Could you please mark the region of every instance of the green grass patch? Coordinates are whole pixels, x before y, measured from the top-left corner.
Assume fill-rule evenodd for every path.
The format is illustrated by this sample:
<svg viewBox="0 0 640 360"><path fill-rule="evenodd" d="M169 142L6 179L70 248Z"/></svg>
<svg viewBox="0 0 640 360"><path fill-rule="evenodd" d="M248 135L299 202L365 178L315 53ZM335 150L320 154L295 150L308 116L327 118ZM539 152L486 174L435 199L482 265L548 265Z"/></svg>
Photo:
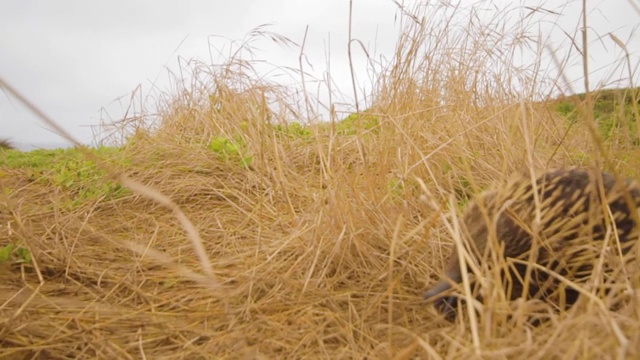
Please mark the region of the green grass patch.
<svg viewBox="0 0 640 360"><path fill-rule="evenodd" d="M376 128L379 124L379 117L371 114L368 114L366 111L359 114L357 113L353 113L338 123L336 127L339 134L346 135L354 135L358 133L358 130L372 130Z"/></svg>
<svg viewBox="0 0 640 360"><path fill-rule="evenodd" d="M208 149L216 154L226 162L234 162L245 168L251 166L253 159L253 155L247 155L248 151L245 143L242 137L238 136L234 139L230 139L223 137L216 137L212 139L208 145Z"/></svg>
<svg viewBox="0 0 640 360"><path fill-rule="evenodd" d="M618 135L627 135L634 144L640 142L638 138L638 122L636 110L640 103L640 99L634 98L640 89L625 89L605 90L595 93L595 100L592 107L593 117L596 123L599 134L605 141L618 137ZM575 104L584 101L586 94L578 94L557 101L555 108L556 112L566 119L572 124L579 120L579 115Z"/></svg>
<svg viewBox="0 0 640 360"><path fill-rule="evenodd" d="M309 127L296 122L287 125L283 125L279 124L274 126L276 133L280 135L284 135L294 139L298 138L307 139L313 139L313 133Z"/></svg>
<svg viewBox="0 0 640 360"><path fill-rule="evenodd" d="M13 244L9 244L3 247L0 247L0 263L27 263L31 262L31 253L27 248L20 246L16 248Z"/></svg>
<svg viewBox="0 0 640 360"><path fill-rule="evenodd" d="M6 169L21 169L26 172L27 178L47 186L53 186L59 188L70 197L69 202L63 205L73 208L88 201L93 201L103 198L118 198L128 194L128 190L124 189L120 184L107 179L106 172L98 167L93 161L86 159L82 152L75 148L46 150L41 149L28 152L12 151L5 152L3 157ZM116 166L124 167L128 165L128 161L123 157L120 148L104 147L90 149L95 155L111 163L115 162Z"/></svg>

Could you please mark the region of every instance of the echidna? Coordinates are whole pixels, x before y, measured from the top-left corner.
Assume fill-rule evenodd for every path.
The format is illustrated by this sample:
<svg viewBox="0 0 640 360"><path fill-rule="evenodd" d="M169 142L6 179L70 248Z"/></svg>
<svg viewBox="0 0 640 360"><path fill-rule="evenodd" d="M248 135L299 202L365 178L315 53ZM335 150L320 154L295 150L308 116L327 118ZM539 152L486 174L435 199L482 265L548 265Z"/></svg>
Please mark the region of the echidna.
<svg viewBox="0 0 640 360"><path fill-rule="evenodd" d="M504 187L481 194L468 207L460 224L462 241L476 264L498 264L497 258L510 265L501 268L502 284L507 299L513 300L521 297L536 298L567 308L577 300L579 292L559 280L558 274L576 284L585 284L600 259L604 283L610 280L615 268L636 258L635 251L630 251L639 240L638 211L640 204L640 184L628 179L618 179L612 175L593 169L586 170L573 168L546 172L537 178L534 187L531 180L524 177L515 178ZM453 282L461 283L462 277L458 253L455 248L445 268L443 278L425 294L425 298L435 301L436 308L451 320L455 315L455 306L458 300L455 296L447 294ZM533 262L541 266L530 266Z"/></svg>

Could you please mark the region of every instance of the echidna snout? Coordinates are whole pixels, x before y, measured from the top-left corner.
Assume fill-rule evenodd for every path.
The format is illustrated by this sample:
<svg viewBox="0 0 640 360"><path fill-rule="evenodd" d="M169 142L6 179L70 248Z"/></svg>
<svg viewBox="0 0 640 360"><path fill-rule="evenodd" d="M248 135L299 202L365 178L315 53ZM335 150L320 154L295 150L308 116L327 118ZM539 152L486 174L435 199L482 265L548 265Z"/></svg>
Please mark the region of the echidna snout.
<svg viewBox="0 0 640 360"><path fill-rule="evenodd" d="M445 295L452 287L452 283L461 283L462 278L457 254L454 252L450 257L445 267L445 272L443 276L435 285L425 292L424 297L426 301L433 301L434 307L449 320L453 320L455 317L458 299L455 295Z"/></svg>
<svg viewBox="0 0 640 360"><path fill-rule="evenodd" d="M457 254L453 253L450 257L445 267L444 274L442 278L432 287L424 294L425 299L428 300L432 299L441 294L452 288L451 283L460 283L462 280L458 258Z"/></svg>
<svg viewBox="0 0 640 360"><path fill-rule="evenodd" d="M529 178L516 178L503 187L480 195L466 209L461 224L463 241L476 250L469 255L477 257L486 254L489 238L497 240L502 257L525 261L532 259L545 270L532 270L526 295L520 279L524 279L528 266L516 262L512 268L501 270L503 288L510 291L506 297L512 300L525 296L534 297L569 306L577 299L577 290L567 287L560 288L560 281L549 273L559 274L577 284L585 283L591 276L592 269L597 260L605 256L603 274L615 274L614 267L636 259L630 249L638 242L640 232L636 222L640 200L640 186L635 182L628 180L619 180L612 175L592 170L562 169L544 173L537 178L534 187ZM443 278L425 293L425 298L434 303L436 308L449 319L454 318L459 300L453 293L451 282L461 283L461 272L457 253L455 249L446 266ZM490 266L496 263L476 258ZM610 236L613 229L617 232L616 236Z"/></svg>
<svg viewBox="0 0 640 360"><path fill-rule="evenodd" d="M445 279L441 279L431 288L424 294L424 298L428 301L433 301L435 308L449 320L453 320L456 311L458 298L453 295L443 295L452 288L451 283ZM453 274L447 274L451 281L460 282L461 280L460 272L458 271Z"/></svg>

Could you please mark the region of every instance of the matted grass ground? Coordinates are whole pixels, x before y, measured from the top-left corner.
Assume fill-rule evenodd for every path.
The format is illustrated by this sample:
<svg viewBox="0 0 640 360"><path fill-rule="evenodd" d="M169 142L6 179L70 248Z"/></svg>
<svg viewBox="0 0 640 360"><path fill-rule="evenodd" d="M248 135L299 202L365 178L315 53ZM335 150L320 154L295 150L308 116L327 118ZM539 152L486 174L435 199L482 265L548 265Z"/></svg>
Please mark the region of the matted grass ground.
<svg viewBox="0 0 640 360"><path fill-rule="evenodd" d="M340 122L304 125L293 123L304 119L286 90L240 71L248 65L232 59L221 67L206 67L193 87L174 94L164 106L155 127L144 119L120 124L124 140L119 147L23 152L0 149L0 245L4 250L0 270L0 358L186 358L500 358L519 359L640 357L640 299L631 291L639 286L634 273L604 304L626 295L623 308L612 311L585 300L566 313L535 301L486 304L475 323L462 315L454 324L447 321L421 299L425 289L436 280L451 249L452 235L444 224L463 209L469 197L517 172L594 163L640 179L640 154L637 141L638 92L629 90L632 101L611 99L612 109L598 127L587 126L594 116L593 99L539 102L540 92L522 93L489 84L506 84L524 73L494 54L479 31L457 39L446 23L429 27L409 25L399 44L398 57L377 84L373 103L365 113ZM530 313L548 313L548 321L534 327L525 320ZM524 77L537 90L537 79ZM119 173L130 179L118 184Z"/></svg>

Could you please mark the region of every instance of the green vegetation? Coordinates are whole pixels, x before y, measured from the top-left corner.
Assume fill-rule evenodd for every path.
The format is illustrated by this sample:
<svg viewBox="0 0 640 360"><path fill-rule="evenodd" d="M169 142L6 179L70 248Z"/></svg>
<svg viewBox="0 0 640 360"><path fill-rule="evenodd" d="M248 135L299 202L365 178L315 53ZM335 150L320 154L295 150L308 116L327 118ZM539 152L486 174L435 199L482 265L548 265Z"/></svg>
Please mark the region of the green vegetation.
<svg viewBox="0 0 640 360"><path fill-rule="evenodd" d="M28 249L22 246L18 247L14 250L14 244L8 244L3 247L0 247L0 264L9 262L18 264L31 262L31 255Z"/></svg>
<svg viewBox="0 0 640 360"><path fill-rule="evenodd" d="M362 130L366 131L370 130L374 130L378 127L379 123L379 117L375 115L369 114L367 110L358 115L357 113L353 113L338 123L336 127L338 133L345 135L354 135L358 133L358 130Z"/></svg>
<svg viewBox="0 0 640 360"><path fill-rule="evenodd" d="M375 132L380 123L378 115L371 115L368 111L363 111L359 117L357 113L353 113L340 121L336 122L335 128L338 135L352 136L362 132ZM321 132L325 133L329 133L332 127L331 123L321 123L314 127L301 124L297 122L285 125L279 124L274 126L275 131L279 134L283 134L292 138L297 138L311 140L314 136L313 128L317 129Z"/></svg>
<svg viewBox="0 0 640 360"><path fill-rule="evenodd" d="M97 201L103 199L116 199L130 193L118 183L108 179L104 170L98 168L94 162L86 159L82 152L74 148L48 150L40 149L27 152L14 151L6 152L0 156L7 169L20 169L26 178L49 187L57 188L69 196L68 201L63 205L72 208L88 202ZM115 161L119 167L124 168L131 162L120 155L121 149L109 147L100 147L90 150L95 155L108 161Z"/></svg>
<svg viewBox="0 0 640 360"><path fill-rule="evenodd" d="M296 122L286 125L278 124L274 126L274 128L277 134L281 134L292 138L311 139L313 138L313 133L309 127Z"/></svg>
<svg viewBox="0 0 640 360"><path fill-rule="evenodd" d="M633 144L638 144L639 140L638 123L638 117L640 105L640 88L632 89L611 89L599 91L593 95L595 99L592 110L593 118L596 123L600 135L605 140L610 140L624 136L628 138ZM585 101L585 94L578 94L559 100L555 100L556 105L555 110L572 123L580 119L576 105Z"/></svg>
<svg viewBox="0 0 640 360"><path fill-rule="evenodd" d="M222 160L226 161L236 161L241 166L246 168L250 166L253 160L253 156L249 156L245 155L247 151L242 137L237 137L233 140L223 137L215 137L209 142L208 149L219 155Z"/></svg>

